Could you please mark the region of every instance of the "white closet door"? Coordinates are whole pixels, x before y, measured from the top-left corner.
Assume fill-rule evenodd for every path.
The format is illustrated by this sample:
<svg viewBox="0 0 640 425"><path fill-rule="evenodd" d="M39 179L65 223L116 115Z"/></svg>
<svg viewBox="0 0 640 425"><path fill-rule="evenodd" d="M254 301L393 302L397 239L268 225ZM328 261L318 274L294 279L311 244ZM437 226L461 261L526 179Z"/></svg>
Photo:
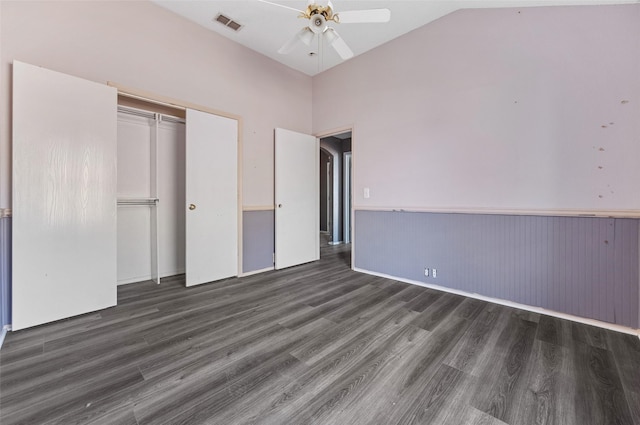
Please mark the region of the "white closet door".
<svg viewBox="0 0 640 425"><path fill-rule="evenodd" d="M275 268L279 269L317 260L319 259L319 142L315 137L287 130L276 128L275 136Z"/></svg>
<svg viewBox="0 0 640 425"><path fill-rule="evenodd" d="M187 109L186 121L186 286L192 286L238 275L238 223L237 150L238 129L236 120Z"/></svg>
<svg viewBox="0 0 640 425"><path fill-rule="evenodd" d="M17 330L116 305L116 123L117 93L114 88L15 61L13 67L13 200L12 327Z"/></svg>

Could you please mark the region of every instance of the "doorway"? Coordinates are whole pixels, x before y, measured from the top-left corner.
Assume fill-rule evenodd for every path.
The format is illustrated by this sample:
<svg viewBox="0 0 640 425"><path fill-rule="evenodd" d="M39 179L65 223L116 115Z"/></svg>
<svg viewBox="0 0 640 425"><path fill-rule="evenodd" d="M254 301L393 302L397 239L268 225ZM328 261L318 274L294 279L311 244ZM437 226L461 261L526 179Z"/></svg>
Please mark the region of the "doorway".
<svg viewBox="0 0 640 425"><path fill-rule="evenodd" d="M330 237L332 225L332 208L333 204L332 199L332 179L333 175L332 170L332 165L333 157L331 153L321 147L320 150L320 177L319 181L320 201L320 232L326 238Z"/></svg>
<svg viewBox="0 0 640 425"><path fill-rule="evenodd" d="M349 244L352 238L351 219L351 139L352 133L350 130L320 138L320 226L319 230L322 236L320 240L322 245L334 245Z"/></svg>

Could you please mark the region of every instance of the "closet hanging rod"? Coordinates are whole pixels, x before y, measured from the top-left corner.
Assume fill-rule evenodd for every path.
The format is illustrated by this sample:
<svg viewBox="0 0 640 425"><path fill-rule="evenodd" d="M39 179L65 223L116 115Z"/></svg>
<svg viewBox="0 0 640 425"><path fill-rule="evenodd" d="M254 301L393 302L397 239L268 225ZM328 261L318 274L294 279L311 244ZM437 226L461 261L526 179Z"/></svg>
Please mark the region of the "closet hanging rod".
<svg viewBox="0 0 640 425"><path fill-rule="evenodd" d="M138 95L134 94L122 90L118 90L118 94L122 96L127 97L146 102L155 104L172 108L179 110L186 111L187 108L181 105L177 105L173 103L170 103L152 99Z"/></svg>
<svg viewBox="0 0 640 425"><path fill-rule="evenodd" d="M158 204L159 200L158 198L122 198L117 200L117 205L125 205L129 206L133 205L150 206L154 206Z"/></svg>
<svg viewBox="0 0 640 425"><path fill-rule="evenodd" d="M119 105L118 104L117 111L119 113L125 113L125 114L137 116L151 119L155 119L156 113L148 111L143 110L136 108Z"/></svg>
<svg viewBox="0 0 640 425"><path fill-rule="evenodd" d="M167 122L186 124L185 119L163 113L157 113L136 108L128 106L117 105L117 112L149 119L154 119L158 116L160 116L162 121Z"/></svg>

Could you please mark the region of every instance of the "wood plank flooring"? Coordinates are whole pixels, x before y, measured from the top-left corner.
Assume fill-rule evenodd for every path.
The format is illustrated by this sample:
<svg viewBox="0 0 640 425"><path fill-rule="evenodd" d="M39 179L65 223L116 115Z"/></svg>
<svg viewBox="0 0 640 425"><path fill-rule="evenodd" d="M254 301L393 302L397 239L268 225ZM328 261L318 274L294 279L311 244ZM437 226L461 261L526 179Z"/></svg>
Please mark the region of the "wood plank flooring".
<svg viewBox="0 0 640 425"><path fill-rule="evenodd" d="M14 424L271 424L275 425L320 424L485 424L640 425L640 342L639 338L350 271L348 246L326 246L319 262L243 278L231 279L186 289L180 276L159 286L146 282L119 287L118 307L10 334L0 352L0 424Z"/></svg>

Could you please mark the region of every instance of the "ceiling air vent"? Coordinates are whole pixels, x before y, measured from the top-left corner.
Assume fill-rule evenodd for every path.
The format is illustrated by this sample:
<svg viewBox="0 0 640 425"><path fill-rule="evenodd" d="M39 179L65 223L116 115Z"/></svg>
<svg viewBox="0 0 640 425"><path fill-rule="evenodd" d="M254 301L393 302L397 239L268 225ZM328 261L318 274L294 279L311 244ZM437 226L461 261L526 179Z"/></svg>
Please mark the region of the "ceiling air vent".
<svg viewBox="0 0 640 425"><path fill-rule="evenodd" d="M215 18L214 20L231 29L234 31L237 31L241 29L242 25L228 17L222 14L218 14Z"/></svg>

